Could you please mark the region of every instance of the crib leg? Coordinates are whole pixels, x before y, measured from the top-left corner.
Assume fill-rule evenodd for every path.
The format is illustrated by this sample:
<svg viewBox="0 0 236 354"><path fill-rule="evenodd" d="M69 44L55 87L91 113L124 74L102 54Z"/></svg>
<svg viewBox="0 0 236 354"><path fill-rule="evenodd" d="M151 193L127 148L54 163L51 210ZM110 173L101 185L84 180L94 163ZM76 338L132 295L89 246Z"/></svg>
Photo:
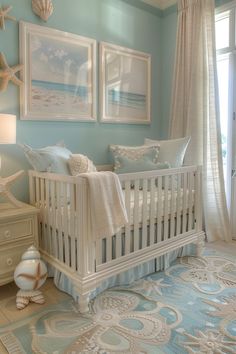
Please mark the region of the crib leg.
<svg viewBox="0 0 236 354"><path fill-rule="evenodd" d="M205 243L205 235L200 235L198 238L196 245L197 247L196 252L198 257L200 257L201 256L204 249Z"/></svg>
<svg viewBox="0 0 236 354"><path fill-rule="evenodd" d="M89 301L89 294L84 294L86 295L79 295L79 310L82 314L85 313L89 312L89 305L88 307Z"/></svg>

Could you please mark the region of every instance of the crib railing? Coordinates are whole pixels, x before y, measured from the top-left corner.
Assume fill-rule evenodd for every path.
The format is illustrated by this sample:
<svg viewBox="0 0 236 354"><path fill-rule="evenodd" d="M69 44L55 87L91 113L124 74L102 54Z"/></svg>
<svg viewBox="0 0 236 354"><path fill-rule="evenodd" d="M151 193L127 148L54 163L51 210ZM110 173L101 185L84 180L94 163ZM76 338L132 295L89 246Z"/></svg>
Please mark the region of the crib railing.
<svg viewBox="0 0 236 354"><path fill-rule="evenodd" d="M96 267L97 271L116 264L123 262L131 256L135 257L139 254L147 252L156 247L159 247L160 243L168 245L175 237L179 238L202 230L201 183L201 167L185 167L178 169L171 169L140 173L121 175L119 177L124 190L126 208L129 220L129 223L122 228L117 234L112 237L96 241Z"/></svg>
<svg viewBox="0 0 236 354"><path fill-rule="evenodd" d="M201 168L194 166L175 169L162 170L121 175L119 177L122 185L129 222L115 235L98 240L92 235L90 226L91 222L88 207L88 188L86 180L82 178L30 171L30 203L40 209L39 226L39 241L40 249L44 256L52 261L57 268L63 270L68 276L73 277L75 273L82 279L100 272L102 280L107 275L113 275L152 258L160 253L162 248L168 250L175 249L178 242L179 246L187 244L186 237L202 231Z"/></svg>
<svg viewBox="0 0 236 354"><path fill-rule="evenodd" d="M94 245L92 245L91 233L89 229L89 216L87 204L87 185L85 179L48 173L41 173L34 171L29 171L30 187L30 203L40 209L39 218L39 247L44 256L52 258L65 266L69 272L76 272L82 276L94 272L94 267L95 263L92 256Z"/></svg>

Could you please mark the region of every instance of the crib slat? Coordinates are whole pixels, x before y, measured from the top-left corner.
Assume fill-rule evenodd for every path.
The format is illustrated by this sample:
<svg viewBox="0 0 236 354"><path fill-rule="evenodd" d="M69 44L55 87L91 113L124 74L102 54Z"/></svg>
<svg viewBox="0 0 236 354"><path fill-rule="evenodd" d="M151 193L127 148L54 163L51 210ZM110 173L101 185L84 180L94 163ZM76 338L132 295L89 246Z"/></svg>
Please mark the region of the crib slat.
<svg viewBox="0 0 236 354"><path fill-rule="evenodd" d="M81 184L77 183L75 185L75 223L76 235L75 235L77 243L77 257L76 261L77 265L77 271L79 274L83 274L84 269L83 262L83 244L80 235L81 228L82 226L82 222L83 218L82 211L80 208L82 201L81 199L83 195L82 187Z"/></svg>
<svg viewBox="0 0 236 354"><path fill-rule="evenodd" d="M154 240L155 226L155 180L153 177L150 182L150 227L150 246L154 244Z"/></svg>
<svg viewBox="0 0 236 354"><path fill-rule="evenodd" d="M130 185L130 181L125 181L125 203L127 214L128 219L128 223L129 224L125 225L125 254L129 254L130 252L130 247L131 237L130 226L132 221L131 219L130 210L131 196Z"/></svg>
<svg viewBox="0 0 236 354"><path fill-rule="evenodd" d="M175 187L176 179L176 175L172 175L171 178L171 199L170 214L171 212L170 221L170 238L174 237L175 231L175 210L177 206L176 203L176 191Z"/></svg>
<svg viewBox="0 0 236 354"><path fill-rule="evenodd" d="M168 217L169 209L169 176L165 176L165 180L164 195L164 240L166 240L168 239L169 231L169 226L168 228L169 220L169 215Z"/></svg>
<svg viewBox="0 0 236 354"><path fill-rule="evenodd" d="M96 264L98 267L101 263L102 265L102 245L103 241L101 240L96 240Z"/></svg>
<svg viewBox="0 0 236 354"><path fill-rule="evenodd" d="M188 231L187 228L187 192L188 194L187 186L188 174L186 171L184 174L183 192L183 206L182 210L183 215L182 228L182 233Z"/></svg>
<svg viewBox="0 0 236 354"><path fill-rule="evenodd" d="M192 220L193 222L193 216L192 212L193 208L193 193L194 177L193 172L190 172L189 175L189 196L188 194L189 200L188 206L189 212L189 223L188 228L189 230L193 229Z"/></svg>
<svg viewBox="0 0 236 354"><path fill-rule="evenodd" d="M68 223L68 214L67 195L67 185L66 183L62 183L63 199L62 197L63 207L63 231L64 235L65 253L65 262L69 267L70 263L69 244Z"/></svg>
<svg viewBox="0 0 236 354"><path fill-rule="evenodd" d="M143 195L142 212L142 248L147 247L147 219L148 215L147 210L147 187L148 183L147 179L143 179Z"/></svg>
<svg viewBox="0 0 236 354"><path fill-rule="evenodd" d="M70 249L71 255L71 268L72 266L73 270L76 270L76 252L75 233L75 194L74 185L72 184L70 184L70 188L69 192L70 198L70 204L69 208L70 216L70 235L71 245Z"/></svg>
<svg viewBox="0 0 236 354"><path fill-rule="evenodd" d="M53 250L53 254L57 259L58 257L58 247L57 236L56 229L57 231L56 218L56 202L55 187L55 183L54 181L50 181L51 202L51 214L52 232L52 238Z"/></svg>
<svg viewBox="0 0 236 354"><path fill-rule="evenodd" d="M117 231L115 238L116 236L115 242L116 240L115 251L116 258L121 257L122 253L121 238L121 231L119 231L118 233Z"/></svg>
<svg viewBox="0 0 236 354"><path fill-rule="evenodd" d="M39 179L40 178L36 177L36 182L35 180L36 184L36 205L39 209L40 205L39 205L40 203L40 190L39 183L40 185Z"/></svg>
<svg viewBox="0 0 236 354"><path fill-rule="evenodd" d="M139 248L139 180L135 180L134 187L134 203L133 207L134 221L134 251L137 251Z"/></svg>
<svg viewBox="0 0 236 354"><path fill-rule="evenodd" d="M107 237L106 240L106 262L108 262L112 260L112 237Z"/></svg>
<svg viewBox="0 0 236 354"><path fill-rule="evenodd" d="M56 216L58 233L58 237L59 245L58 243L59 249L59 260L63 262L64 262L63 251L63 219L62 221L63 215L62 216L63 208L63 204L61 196L61 191L62 187L61 182L56 182L56 191L57 195L56 202Z"/></svg>
<svg viewBox="0 0 236 354"><path fill-rule="evenodd" d="M41 178L40 181L40 199L41 197L40 204L41 224L43 237L42 242L42 247L47 250L48 250L48 239L46 235L45 218L45 196L44 191L45 193L44 183L44 179Z"/></svg>
<svg viewBox="0 0 236 354"><path fill-rule="evenodd" d="M50 216L50 207L49 190L49 181L47 178L45 181L45 196L46 194L45 201L45 222L47 226L46 231L47 229L47 231L44 236L45 237L48 239L48 250L47 250L49 254L52 252L51 227L50 228L51 223Z"/></svg>
<svg viewBox="0 0 236 354"><path fill-rule="evenodd" d="M31 205L35 205L35 176L34 178L30 172L29 175L29 180L30 196L30 203Z"/></svg>
<svg viewBox="0 0 236 354"><path fill-rule="evenodd" d="M181 196L181 179L182 175L180 174L178 174L177 181L177 189L176 206L177 211L176 214L176 234L178 235L180 234L181 220L181 203L183 204Z"/></svg>
<svg viewBox="0 0 236 354"><path fill-rule="evenodd" d="M163 212L162 214L163 208L162 191L162 176L159 176L158 179L158 194L157 201L158 199L157 206L157 242L161 242L162 238L162 218Z"/></svg>

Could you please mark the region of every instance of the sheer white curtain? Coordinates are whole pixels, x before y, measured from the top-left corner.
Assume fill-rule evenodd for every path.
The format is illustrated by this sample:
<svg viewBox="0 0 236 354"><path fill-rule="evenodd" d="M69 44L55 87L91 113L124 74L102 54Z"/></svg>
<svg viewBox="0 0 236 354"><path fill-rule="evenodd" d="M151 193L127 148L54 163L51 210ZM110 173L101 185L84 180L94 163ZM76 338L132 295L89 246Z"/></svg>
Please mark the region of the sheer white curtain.
<svg viewBox="0 0 236 354"><path fill-rule="evenodd" d="M231 241L229 224L224 187L220 137L220 124L218 104L218 92L216 68L215 39L215 21L214 17L215 9L215 4L214 0L178 0L178 16L177 43L172 98L170 136L174 138L185 136L191 136L191 142L187 154L185 162L188 164L201 164L203 167L203 190L205 227L208 241L213 241L219 239L227 241Z"/></svg>

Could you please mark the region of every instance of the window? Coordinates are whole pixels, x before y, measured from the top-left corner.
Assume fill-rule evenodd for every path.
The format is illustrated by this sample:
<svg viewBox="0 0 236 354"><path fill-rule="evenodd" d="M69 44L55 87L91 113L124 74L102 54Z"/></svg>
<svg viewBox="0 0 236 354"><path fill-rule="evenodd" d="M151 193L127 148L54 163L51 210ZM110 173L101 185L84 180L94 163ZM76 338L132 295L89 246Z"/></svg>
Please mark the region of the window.
<svg viewBox="0 0 236 354"><path fill-rule="evenodd" d="M228 11L225 12L217 16L216 23L216 48L217 50L229 47L229 28L230 18L229 20L230 12Z"/></svg>
<svg viewBox="0 0 236 354"><path fill-rule="evenodd" d="M235 119L236 105L236 43L235 38L236 28L235 24L236 10L236 0L227 5L223 6L217 10L215 25L216 31L217 68L218 73L219 95L220 122L221 128L221 136L223 159L224 174L227 200L228 207L231 215L234 215L231 223L234 236L236 237L236 223L233 225L236 213L236 174L234 178L234 171L236 171L236 143L236 123Z"/></svg>

